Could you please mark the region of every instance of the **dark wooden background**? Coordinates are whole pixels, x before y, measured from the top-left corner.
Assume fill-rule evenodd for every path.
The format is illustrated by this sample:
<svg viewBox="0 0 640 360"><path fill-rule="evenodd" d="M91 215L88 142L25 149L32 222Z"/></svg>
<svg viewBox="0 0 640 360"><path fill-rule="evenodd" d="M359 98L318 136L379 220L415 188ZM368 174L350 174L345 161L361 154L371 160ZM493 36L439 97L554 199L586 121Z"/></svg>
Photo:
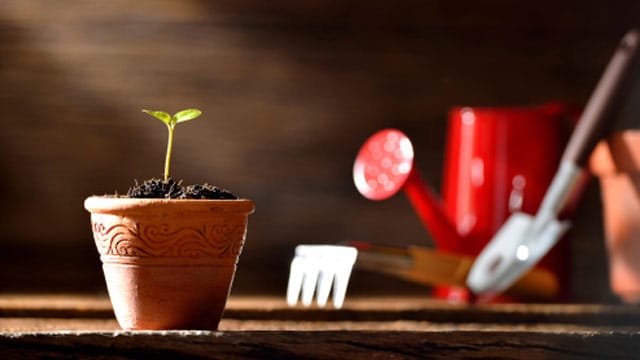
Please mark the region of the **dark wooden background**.
<svg viewBox="0 0 640 360"><path fill-rule="evenodd" d="M188 183L208 181L255 200L257 211L250 219L249 233L233 291L283 293L294 246L300 243L333 243L351 239L402 245L432 243L403 195L378 204L365 200L356 192L351 179L352 162L361 142L378 129L395 126L409 134L416 146L418 166L432 187L439 188L448 108L455 105L533 105L555 99L580 105L585 102L621 35L631 26L640 25L640 2L634 1L408 1L252 1L159 0L153 1L1 0L0 11L0 290L104 290L98 257L93 245L83 199L92 194L126 192L134 181L162 175L166 131L163 125L139 112L143 108L174 110L197 106L205 112L201 119L177 127L172 174ZM575 299L589 301L609 299L597 184L593 182L578 213L572 244L573 288ZM422 291L397 280L356 272L352 291Z"/></svg>

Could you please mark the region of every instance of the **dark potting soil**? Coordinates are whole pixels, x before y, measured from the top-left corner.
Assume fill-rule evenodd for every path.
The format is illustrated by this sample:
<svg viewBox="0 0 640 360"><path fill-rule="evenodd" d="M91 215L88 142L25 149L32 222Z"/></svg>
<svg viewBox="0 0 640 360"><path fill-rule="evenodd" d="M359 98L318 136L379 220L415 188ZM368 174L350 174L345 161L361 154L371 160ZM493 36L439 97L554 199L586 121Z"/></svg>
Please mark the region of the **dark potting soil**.
<svg viewBox="0 0 640 360"><path fill-rule="evenodd" d="M182 186L181 182L177 182L171 178L167 180L153 179L146 180L140 184L136 180L134 186L128 190L127 196L131 198L159 198L182 199L237 199L239 198L229 191L209 184L201 184Z"/></svg>

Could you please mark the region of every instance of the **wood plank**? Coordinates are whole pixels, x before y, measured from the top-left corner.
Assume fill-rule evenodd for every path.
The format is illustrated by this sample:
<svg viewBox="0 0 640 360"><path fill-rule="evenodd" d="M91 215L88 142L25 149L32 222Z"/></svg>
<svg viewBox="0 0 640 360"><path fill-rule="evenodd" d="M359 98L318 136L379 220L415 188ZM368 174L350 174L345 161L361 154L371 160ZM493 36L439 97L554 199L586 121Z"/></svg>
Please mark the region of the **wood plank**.
<svg viewBox="0 0 640 360"><path fill-rule="evenodd" d="M348 299L344 309L288 307L280 297L231 296L218 331L121 331L113 317L108 299L104 294L0 294L0 358L95 358L124 359L165 357L210 359L261 358L368 359L372 357L393 358L452 358L587 359L633 359L640 349L640 309L634 306L586 304L486 304L468 305L452 304L421 297L353 297Z"/></svg>
<svg viewBox="0 0 640 360"><path fill-rule="evenodd" d="M259 319L237 319L224 317L219 324L219 331L421 331L425 332L448 331L504 331L521 332L525 331L549 334L556 333L588 332L599 333L640 331L637 326L600 326L559 323L528 323L518 324L512 323L442 322L415 320L369 321L357 321L341 320L325 321L303 320L276 320L267 318ZM29 333L48 333L55 332L74 333L116 331L121 331L120 327L114 318L64 318L0 317L0 333L6 334Z"/></svg>
<svg viewBox="0 0 640 360"><path fill-rule="evenodd" d="M34 333L0 334L0 355L4 358L40 358L59 359L73 357L132 359L141 358L198 358L203 359L226 358L293 358L326 359L416 358L452 358L587 359L633 359L640 349L640 332L613 332L600 334L591 332L574 332L563 334L547 334L531 332L491 331L436 331L432 332L416 331L229 331L218 332L198 331L173 331L168 332L98 332L76 333Z"/></svg>
<svg viewBox="0 0 640 360"><path fill-rule="evenodd" d="M254 296L232 296L228 300L223 319L237 321L262 321L323 323L354 322L424 322L446 324L495 324L525 326L548 324L563 324L575 326L610 327L632 327L640 324L640 307L627 305L579 304L562 304L558 303L542 304L454 304L423 297L353 297L346 300L344 308L337 310L329 306L325 308L296 306L292 308L287 306L284 297ZM112 308L106 295L92 295L0 294L0 318L45 318L68 319L113 319Z"/></svg>

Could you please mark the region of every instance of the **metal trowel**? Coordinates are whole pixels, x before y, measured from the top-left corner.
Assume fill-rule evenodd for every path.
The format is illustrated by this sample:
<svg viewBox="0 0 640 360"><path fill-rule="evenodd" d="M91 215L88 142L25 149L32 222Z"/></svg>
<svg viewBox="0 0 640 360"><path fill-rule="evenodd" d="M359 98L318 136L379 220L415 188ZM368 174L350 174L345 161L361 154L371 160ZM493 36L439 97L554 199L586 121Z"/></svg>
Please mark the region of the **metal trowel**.
<svg viewBox="0 0 640 360"><path fill-rule="evenodd" d="M558 220L558 215L570 198L590 154L599 140L607 135L611 126L611 118L621 97L625 91L632 65L637 57L640 38L640 32L634 29L625 35L621 41L590 98L565 149L559 167L549 187L535 216L519 212L513 213L475 260L466 281L468 287L477 295L489 296L499 294L508 288L526 273L547 253L570 226L570 222Z"/></svg>

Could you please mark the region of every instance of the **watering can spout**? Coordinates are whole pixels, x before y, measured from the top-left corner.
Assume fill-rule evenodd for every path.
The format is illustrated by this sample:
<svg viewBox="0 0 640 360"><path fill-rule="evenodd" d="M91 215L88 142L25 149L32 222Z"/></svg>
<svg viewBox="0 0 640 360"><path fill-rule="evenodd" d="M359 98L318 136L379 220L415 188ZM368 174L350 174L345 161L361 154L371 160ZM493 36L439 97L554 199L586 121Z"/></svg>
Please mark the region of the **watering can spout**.
<svg viewBox="0 0 640 360"><path fill-rule="evenodd" d="M404 191L426 229L431 235L437 248L445 251L458 252L462 250L462 240L443 208L440 200L432 190L425 183L414 165L414 156L413 147L408 137L400 131L395 129L384 129L371 136L362 146L356 158L353 169L353 177L356 187L363 196L372 200L383 200L391 197L401 190Z"/></svg>
<svg viewBox="0 0 640 360"><path fill-rule="evenodd" d="M441 200L432 189L427 184L420 175L418 171L414 169L410 174L409 178L405 184L404 190L406 195L419 217L421 221L434 240L438 248L445 251L458 252L462 252L462 239L451 219L445 211Z"/></svg>

